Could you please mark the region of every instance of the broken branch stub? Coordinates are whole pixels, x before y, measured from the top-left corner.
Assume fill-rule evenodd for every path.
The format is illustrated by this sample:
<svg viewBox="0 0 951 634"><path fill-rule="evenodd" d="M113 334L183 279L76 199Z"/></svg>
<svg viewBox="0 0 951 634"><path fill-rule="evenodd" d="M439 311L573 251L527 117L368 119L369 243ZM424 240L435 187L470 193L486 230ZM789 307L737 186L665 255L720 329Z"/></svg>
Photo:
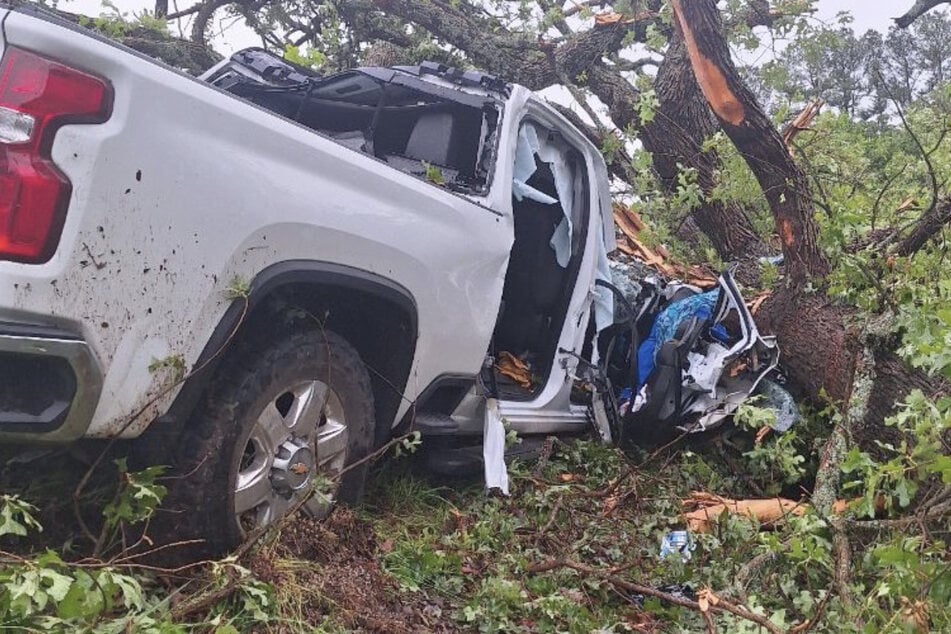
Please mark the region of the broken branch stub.
<svg viewBox="0 0 951 634"><path fill-rule="evenodd" d="M790 153L792 152L792 143L796 137L802 132L810 129L813 122L820 112L825 102L820 98L816 98L805 107L793 121L788 124L783 131L783 139Z"/></svg>

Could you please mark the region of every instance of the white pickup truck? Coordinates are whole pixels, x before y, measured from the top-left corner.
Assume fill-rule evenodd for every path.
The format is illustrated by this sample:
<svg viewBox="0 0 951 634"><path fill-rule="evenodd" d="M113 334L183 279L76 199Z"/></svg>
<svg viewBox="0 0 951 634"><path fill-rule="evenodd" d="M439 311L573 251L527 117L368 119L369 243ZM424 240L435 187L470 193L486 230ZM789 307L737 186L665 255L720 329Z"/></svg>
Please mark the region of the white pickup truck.
<svg viewBox="0 0 951 634"><path fill-rule="evenodd" d="M179 537L200 536L216 551L233 546L249 529L278 519L312 488L316 473L339 472L403 430L416 429L437 448L433 461L449 469L464 448L482 446L484 430L503 420L522 436L595 432L608 442L621 434L617 389L636 383L636 351L662 305L660 285L643 284L638 304L616 311L606 255L615 245L607 171L599 150L544 101L525 88L482 74L427 64L415 67L360 68L326 78L258 49L243 50L196 79L29 7L0 2L0 438L7 442L66 443L82 438L134 438L151 458L171 465L177 474L166 503ZM691 384L676 367L676 400L648 408L657 420L711 412L728 400L717 394L718 370L691 410ZM721 346L721 368L749 350L772 359L748 320L731 345L721 345L697 330L688 346ZM360 493L365 468L346 469L335 495L350 500ZM743 307L725 285L715 317Z"/></svg>

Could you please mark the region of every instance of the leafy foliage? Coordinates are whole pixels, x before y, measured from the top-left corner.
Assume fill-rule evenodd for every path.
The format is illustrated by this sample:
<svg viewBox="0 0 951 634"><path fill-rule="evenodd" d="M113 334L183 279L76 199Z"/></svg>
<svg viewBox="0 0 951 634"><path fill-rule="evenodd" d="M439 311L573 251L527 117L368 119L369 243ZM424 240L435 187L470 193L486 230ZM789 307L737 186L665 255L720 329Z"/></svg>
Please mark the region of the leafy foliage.
<svg viewBox="0 0 951 634"><path fill-rule="evenodd" d="M146 575L133 576L116 568L91 562L87 564L66 562L53 550L45 550L32 557L6 556L0 558L0 624L7 628L29 630L116 632L131 629L136 631L161 633L184 632L183 628L170 623L167 600ZM156 467L143 473L130 473L122 467L129 486L118 492L114 504L106 509L106 526L118 526L122 518L140 522L164 493L164 488L153 484ZM27 539L43 528L35 517L36 507L23 501L16 496L4 495L0 501L0 537L11 536Z"/></svg>

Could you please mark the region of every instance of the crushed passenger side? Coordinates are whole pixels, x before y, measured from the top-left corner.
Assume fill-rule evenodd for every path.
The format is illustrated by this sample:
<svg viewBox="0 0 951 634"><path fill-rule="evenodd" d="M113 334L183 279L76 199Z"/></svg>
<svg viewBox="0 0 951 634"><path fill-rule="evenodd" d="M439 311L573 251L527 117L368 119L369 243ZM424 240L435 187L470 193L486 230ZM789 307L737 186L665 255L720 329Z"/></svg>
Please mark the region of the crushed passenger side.
<svg viewBox="0 0 951 634"><path fill-rule="evenodd" d="M698 433L718 427L755 393L763 393L765 405L777 411L776 432L788 429L799 418L794 402L781 386L766 378L778 368L779 352L775 338L761 335L730 271L721 273L715 288L705 292L691 285L665 281L651 274L633 282L623 267L614 267L616 285L626 285L627 311L615 328L607 333L611 340L606 349L605 367L618 400L619 432L623 437L647 443L658 442L676 433Z"/></svg>

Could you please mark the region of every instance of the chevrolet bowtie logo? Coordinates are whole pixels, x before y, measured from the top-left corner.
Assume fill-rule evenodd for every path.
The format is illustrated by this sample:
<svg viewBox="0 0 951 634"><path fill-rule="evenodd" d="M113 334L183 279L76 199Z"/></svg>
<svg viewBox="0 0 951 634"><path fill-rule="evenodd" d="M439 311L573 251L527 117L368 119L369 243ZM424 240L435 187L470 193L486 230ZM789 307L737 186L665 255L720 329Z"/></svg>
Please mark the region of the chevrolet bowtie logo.
<svg viewBox="0 0 951 634"><path fill-rule="evenodd" d="M303 463L299 462L290 466L289 470L296 475L303 475L308 473L309 469L307 465Z"/></svg>

